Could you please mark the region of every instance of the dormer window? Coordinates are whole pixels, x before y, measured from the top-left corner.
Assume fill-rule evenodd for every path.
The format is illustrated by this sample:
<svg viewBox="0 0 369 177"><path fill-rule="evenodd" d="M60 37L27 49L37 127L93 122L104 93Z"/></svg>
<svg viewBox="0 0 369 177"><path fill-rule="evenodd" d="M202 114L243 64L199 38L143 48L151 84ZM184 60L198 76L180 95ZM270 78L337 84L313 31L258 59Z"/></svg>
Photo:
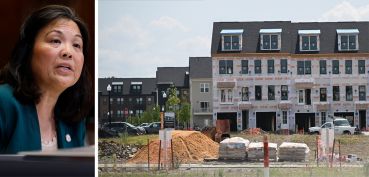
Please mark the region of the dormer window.
<svg viewBox="0 0 369 177"><path fill-rule="evenodd" d="M263 50L280 50L281 46L281 37L282 29L260 29L259 34L260 32L260 49Z"/></svg>
<svg viewBox="0 0 369 177"><path fill-rule="evenodd" d="M320 41L319 37L320 33L320 30L298 30L299 37L300 43L300 51L319 51L320 49Z"/></svg>
<svg viewBox="0 0 369 177"><path fill-rule="evenodd" d="M130 91L131 94L141 94L142 90L142 82L131 82L131 86Z"/></svg>
<svg viewBox="0 0 369 177"><path fill-rule="evenodd" d="M242 39L243 29L225 29L221 31L222 41L222 51L241 51L242 49Z"/></svg>
<svg viewBox="0 0 369 177"><path fill-rule="evenodd" d="M358 37L359 31L358 29L337 29L338 41L338 50L341 51L355 51L359 49Z"/></svg>

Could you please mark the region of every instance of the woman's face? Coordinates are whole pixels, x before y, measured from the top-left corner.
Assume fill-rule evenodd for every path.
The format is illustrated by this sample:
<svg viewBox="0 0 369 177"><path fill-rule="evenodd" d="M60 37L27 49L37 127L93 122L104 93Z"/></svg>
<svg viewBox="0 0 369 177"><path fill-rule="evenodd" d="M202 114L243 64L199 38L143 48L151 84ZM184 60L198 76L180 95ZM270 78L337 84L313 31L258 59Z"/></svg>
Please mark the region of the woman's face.
<svg viewBox="0 0 369 177"><path fill-rule="evenodd" d="M83 48L83 40L78 26L74 21L66 19L56 19L40 30L35 39L35 40L31 62L32 71L36 82L42 92L49 91L54 91L61 92L73 85L77 82L81 74L84 61Z"/></svg>

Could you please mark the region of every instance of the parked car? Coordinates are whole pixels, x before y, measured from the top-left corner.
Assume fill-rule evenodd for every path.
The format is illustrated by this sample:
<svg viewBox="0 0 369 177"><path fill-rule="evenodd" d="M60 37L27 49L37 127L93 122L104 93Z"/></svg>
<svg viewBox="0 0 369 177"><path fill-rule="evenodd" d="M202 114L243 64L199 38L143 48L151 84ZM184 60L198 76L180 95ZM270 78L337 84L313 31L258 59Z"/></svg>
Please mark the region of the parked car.
<svg viewBox="0 0 369 177"><path fill-rule="evenodd" d="M309 129L309 133L312 134L319 134L321 129L321 128L325 128L334 129L334 133L337 135L342 134L355 134L356 130L356 127L351 127L347 119L337 117L333 117L333 121L324 123L321 127L310 127Z"/></svg>
<svg viewBox="0 0 369 177"><path fill-rule="evenodd" d="M141 127L148 126L150 123L142 123L138 126Z"/></svg>
<svg viewBox="0 0 369 177"><path fill-rule="evenodd" d="M141 135L146 133L145 129L141 127L136 127L131 124L127 122L111 122L111 124L109 123L104 124L102 127L104 129L113 132L118 133L118 134L127 132L130 135Z"/></svg>
<svg viewBox="0 0 369 177"><path fill-rule="evenodd" d="M153 122L146 126L144 126L145 131L146 129L147 134L155 134L159 133L160 127L161 127L161 123L159 122Z"/></svg>

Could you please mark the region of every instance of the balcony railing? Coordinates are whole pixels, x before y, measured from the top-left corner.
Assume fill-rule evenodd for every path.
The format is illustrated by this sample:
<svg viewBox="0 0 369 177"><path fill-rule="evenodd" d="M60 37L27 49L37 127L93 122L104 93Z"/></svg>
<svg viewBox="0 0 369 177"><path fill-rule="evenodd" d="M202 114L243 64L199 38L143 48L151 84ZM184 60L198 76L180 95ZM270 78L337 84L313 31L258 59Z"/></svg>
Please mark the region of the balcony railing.
<svg viewBox="0 0 369 177"><path fill-rule="evenodd" d="M212 110L213 112L212 108L195 108L194 111L195 114L212 114Z"/></svg>

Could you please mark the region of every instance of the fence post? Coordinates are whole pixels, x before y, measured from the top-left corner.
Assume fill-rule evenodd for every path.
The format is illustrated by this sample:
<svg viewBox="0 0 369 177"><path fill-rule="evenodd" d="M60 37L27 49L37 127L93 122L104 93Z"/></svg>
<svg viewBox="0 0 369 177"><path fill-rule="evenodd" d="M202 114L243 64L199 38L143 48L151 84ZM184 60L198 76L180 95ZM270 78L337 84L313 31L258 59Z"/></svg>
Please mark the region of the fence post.
<svg viewBox="0 0 369 177"><path fill-rule="evenodd" d="M264 135L264 177L269 177L269 154L268 139L267 135Z"/></svg>

